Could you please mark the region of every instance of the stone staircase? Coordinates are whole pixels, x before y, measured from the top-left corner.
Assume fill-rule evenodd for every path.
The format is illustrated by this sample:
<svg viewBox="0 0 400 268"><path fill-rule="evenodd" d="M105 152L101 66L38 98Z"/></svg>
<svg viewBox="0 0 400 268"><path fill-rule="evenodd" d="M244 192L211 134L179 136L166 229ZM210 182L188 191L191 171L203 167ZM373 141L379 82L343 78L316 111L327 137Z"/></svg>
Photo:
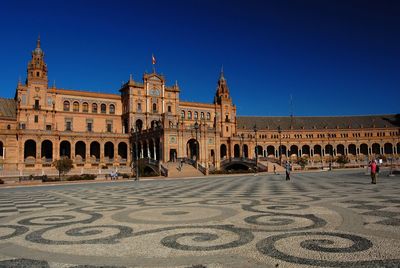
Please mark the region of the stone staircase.
<svg viewBox="0 0 400 268"><path fill-rule="evenodd" d="M203 176L205 175L191 165L185 163L184 162L180 171L178 168L178 162L169 162L164 164L164 165L168 170L168 177L176 178L191 177L196 177Z"/></svg>
<svg viewBox="0 0 400 268"><path fill-rule="evenodd" d="M275 163L268 161L259 161L259 163L260 163L267 167L268 168L268 172L272 172L273 174L274 167L273 169L274 165L276 168L276 172L279 173L285 172L285 168L276 163Z"/></svg>

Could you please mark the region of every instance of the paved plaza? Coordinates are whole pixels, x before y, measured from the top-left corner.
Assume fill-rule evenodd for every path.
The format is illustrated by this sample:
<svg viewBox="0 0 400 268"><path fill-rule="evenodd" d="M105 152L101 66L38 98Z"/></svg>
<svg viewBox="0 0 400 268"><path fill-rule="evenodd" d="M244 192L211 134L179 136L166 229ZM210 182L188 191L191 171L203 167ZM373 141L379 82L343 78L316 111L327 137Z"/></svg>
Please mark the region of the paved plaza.
<svg viewBox="0 0 400 268"><path fill-rule="evenodd" d="M283 175L251 175L172 180L149 180L68 185L9 188L0 188L0 267L199 267L396 267L400 267L400 176L389 177L382 173L376 185L372 185L364 169L343 171L304 173L294 173L291 181L285 181Z"/></svg>

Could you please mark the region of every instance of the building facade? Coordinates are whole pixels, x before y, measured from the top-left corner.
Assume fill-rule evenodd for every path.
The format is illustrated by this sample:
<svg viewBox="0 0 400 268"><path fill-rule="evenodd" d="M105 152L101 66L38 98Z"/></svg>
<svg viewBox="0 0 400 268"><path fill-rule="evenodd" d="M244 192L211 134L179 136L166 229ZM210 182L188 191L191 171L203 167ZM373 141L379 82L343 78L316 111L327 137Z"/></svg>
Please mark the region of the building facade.
<svg viewBox="0 0 400 268"><path fill-rule="evenodd" d="M285 160L306 156L313 162L323 162L339 155L346 155L353 161L363 161L377 156L398 157L400 153L399 129L400 115L347 116L329 117L243 117L236 115L236 107L233 103L224 73L220 74L213 103L186 102L180 100L180 89L177 83L171 86L167 85L164 77L154 72L144 74L141 81L135 81L132 77L119 89L120 94L95 93L87 91L59 89L48 84L48 71L40 41L38 40L27 68L27 77L25 83L18 82L14 99L0 99L0 166L3 171L41 170L52 169L52 162L64 156L72 159L76 168L86 169L105 167L129 167L133 159L146 158L163 164L180 158L191 159L204 169L220 169L226 161L234 158L238 159Z"/></svg>

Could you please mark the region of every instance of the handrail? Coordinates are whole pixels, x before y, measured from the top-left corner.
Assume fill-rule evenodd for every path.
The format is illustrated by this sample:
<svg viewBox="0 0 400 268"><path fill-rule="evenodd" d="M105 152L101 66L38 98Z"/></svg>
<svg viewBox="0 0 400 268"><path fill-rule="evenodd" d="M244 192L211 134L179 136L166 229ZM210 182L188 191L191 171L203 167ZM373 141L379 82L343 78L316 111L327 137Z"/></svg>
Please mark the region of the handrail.
<svg viewBox="0 0 400 268"><path fill-rule="evenodd" d="M168 177L168 168L167 168L161 164L160 165L160 171L161 175L166 176L164 177Z"/></svg>
<svg viewBox="0 0 400 268"><path fill-rule="evenodd" d="M205 175L207 175L207 169L200 164L198 162L197 167L197 169Z"/></svg>

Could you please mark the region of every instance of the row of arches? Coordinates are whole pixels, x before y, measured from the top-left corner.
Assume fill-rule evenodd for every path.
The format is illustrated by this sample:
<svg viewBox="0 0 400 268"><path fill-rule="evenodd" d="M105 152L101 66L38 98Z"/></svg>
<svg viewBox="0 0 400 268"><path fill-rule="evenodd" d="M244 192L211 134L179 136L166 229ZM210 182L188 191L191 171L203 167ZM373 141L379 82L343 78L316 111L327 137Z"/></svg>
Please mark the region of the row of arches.
<svg viewBox="0 0 400 268"><path fill-rule="evenodd" d="M69 158L73 156L78 159L85 160L88 152L90 157L100 161L101 155L101 146L99 142L95 141L91 142L87 147L86 142L82 141L77 141L74 145L74 153L71 149L72 147L69 141L63 140L59 145L59 157L65 156ZM104 157L111 159L115 159L115 150L117 151L117 155L122 159L127 159L128 155L128 147L127 143L123 142L119 142L116 149L113 143L109 141L104 144ZM53 152L54 154L53 142L49 140L45 140L40 143L40 153L41 157L50 160L54 159ZM29 157L37 158L37 142L31 139L25 141L24 146L24 159L27 159Z"/></svg>
<svg viewBox="0 0 400 268"><path fill-rule="evenodd" d="M89 111L89 103L85 102L82 103L82 111L80 108L80 104L77 100L72 103L72 111L75 112L84 112L88 113ZM71 111L71 105L70 101L64 101L63 106L63 110L66 111ZM91 112L94 113L98 113L98 104L96 103L92 103L91 106ZM103 103L101 104L100 105L100 113L107 113L107 105ZM108 107L109 114L115 114L115 105L111 103Z"/></svg>
<svg viewBox="0 0 400 268"><path fill-rule="evenodd" d="M299 157L304 156L323 156L328 155L332 156L339 155L361 155L383 154L387 155L398 154L400 153L400 142L395 145L391 143L385 143L383 146L378 143L374 143L370 146L364 143L358 146L355 144L350 144L346 146L342 144L335 145L328 144L324 146L318 144L313 146L307 145L300 146L296 145L292 145L288 147L282 144L279 151L279 146L268 145L264 149L261 145L255 146L254 155L269 157L279 157L279 155L291 156L295 156ZM233 157L249 157L248 144L243 144L242 147L238 144L234 144ZM221 144L220 149L220 155L221 159L227 157L227 147L225 144Z"/></svg>

